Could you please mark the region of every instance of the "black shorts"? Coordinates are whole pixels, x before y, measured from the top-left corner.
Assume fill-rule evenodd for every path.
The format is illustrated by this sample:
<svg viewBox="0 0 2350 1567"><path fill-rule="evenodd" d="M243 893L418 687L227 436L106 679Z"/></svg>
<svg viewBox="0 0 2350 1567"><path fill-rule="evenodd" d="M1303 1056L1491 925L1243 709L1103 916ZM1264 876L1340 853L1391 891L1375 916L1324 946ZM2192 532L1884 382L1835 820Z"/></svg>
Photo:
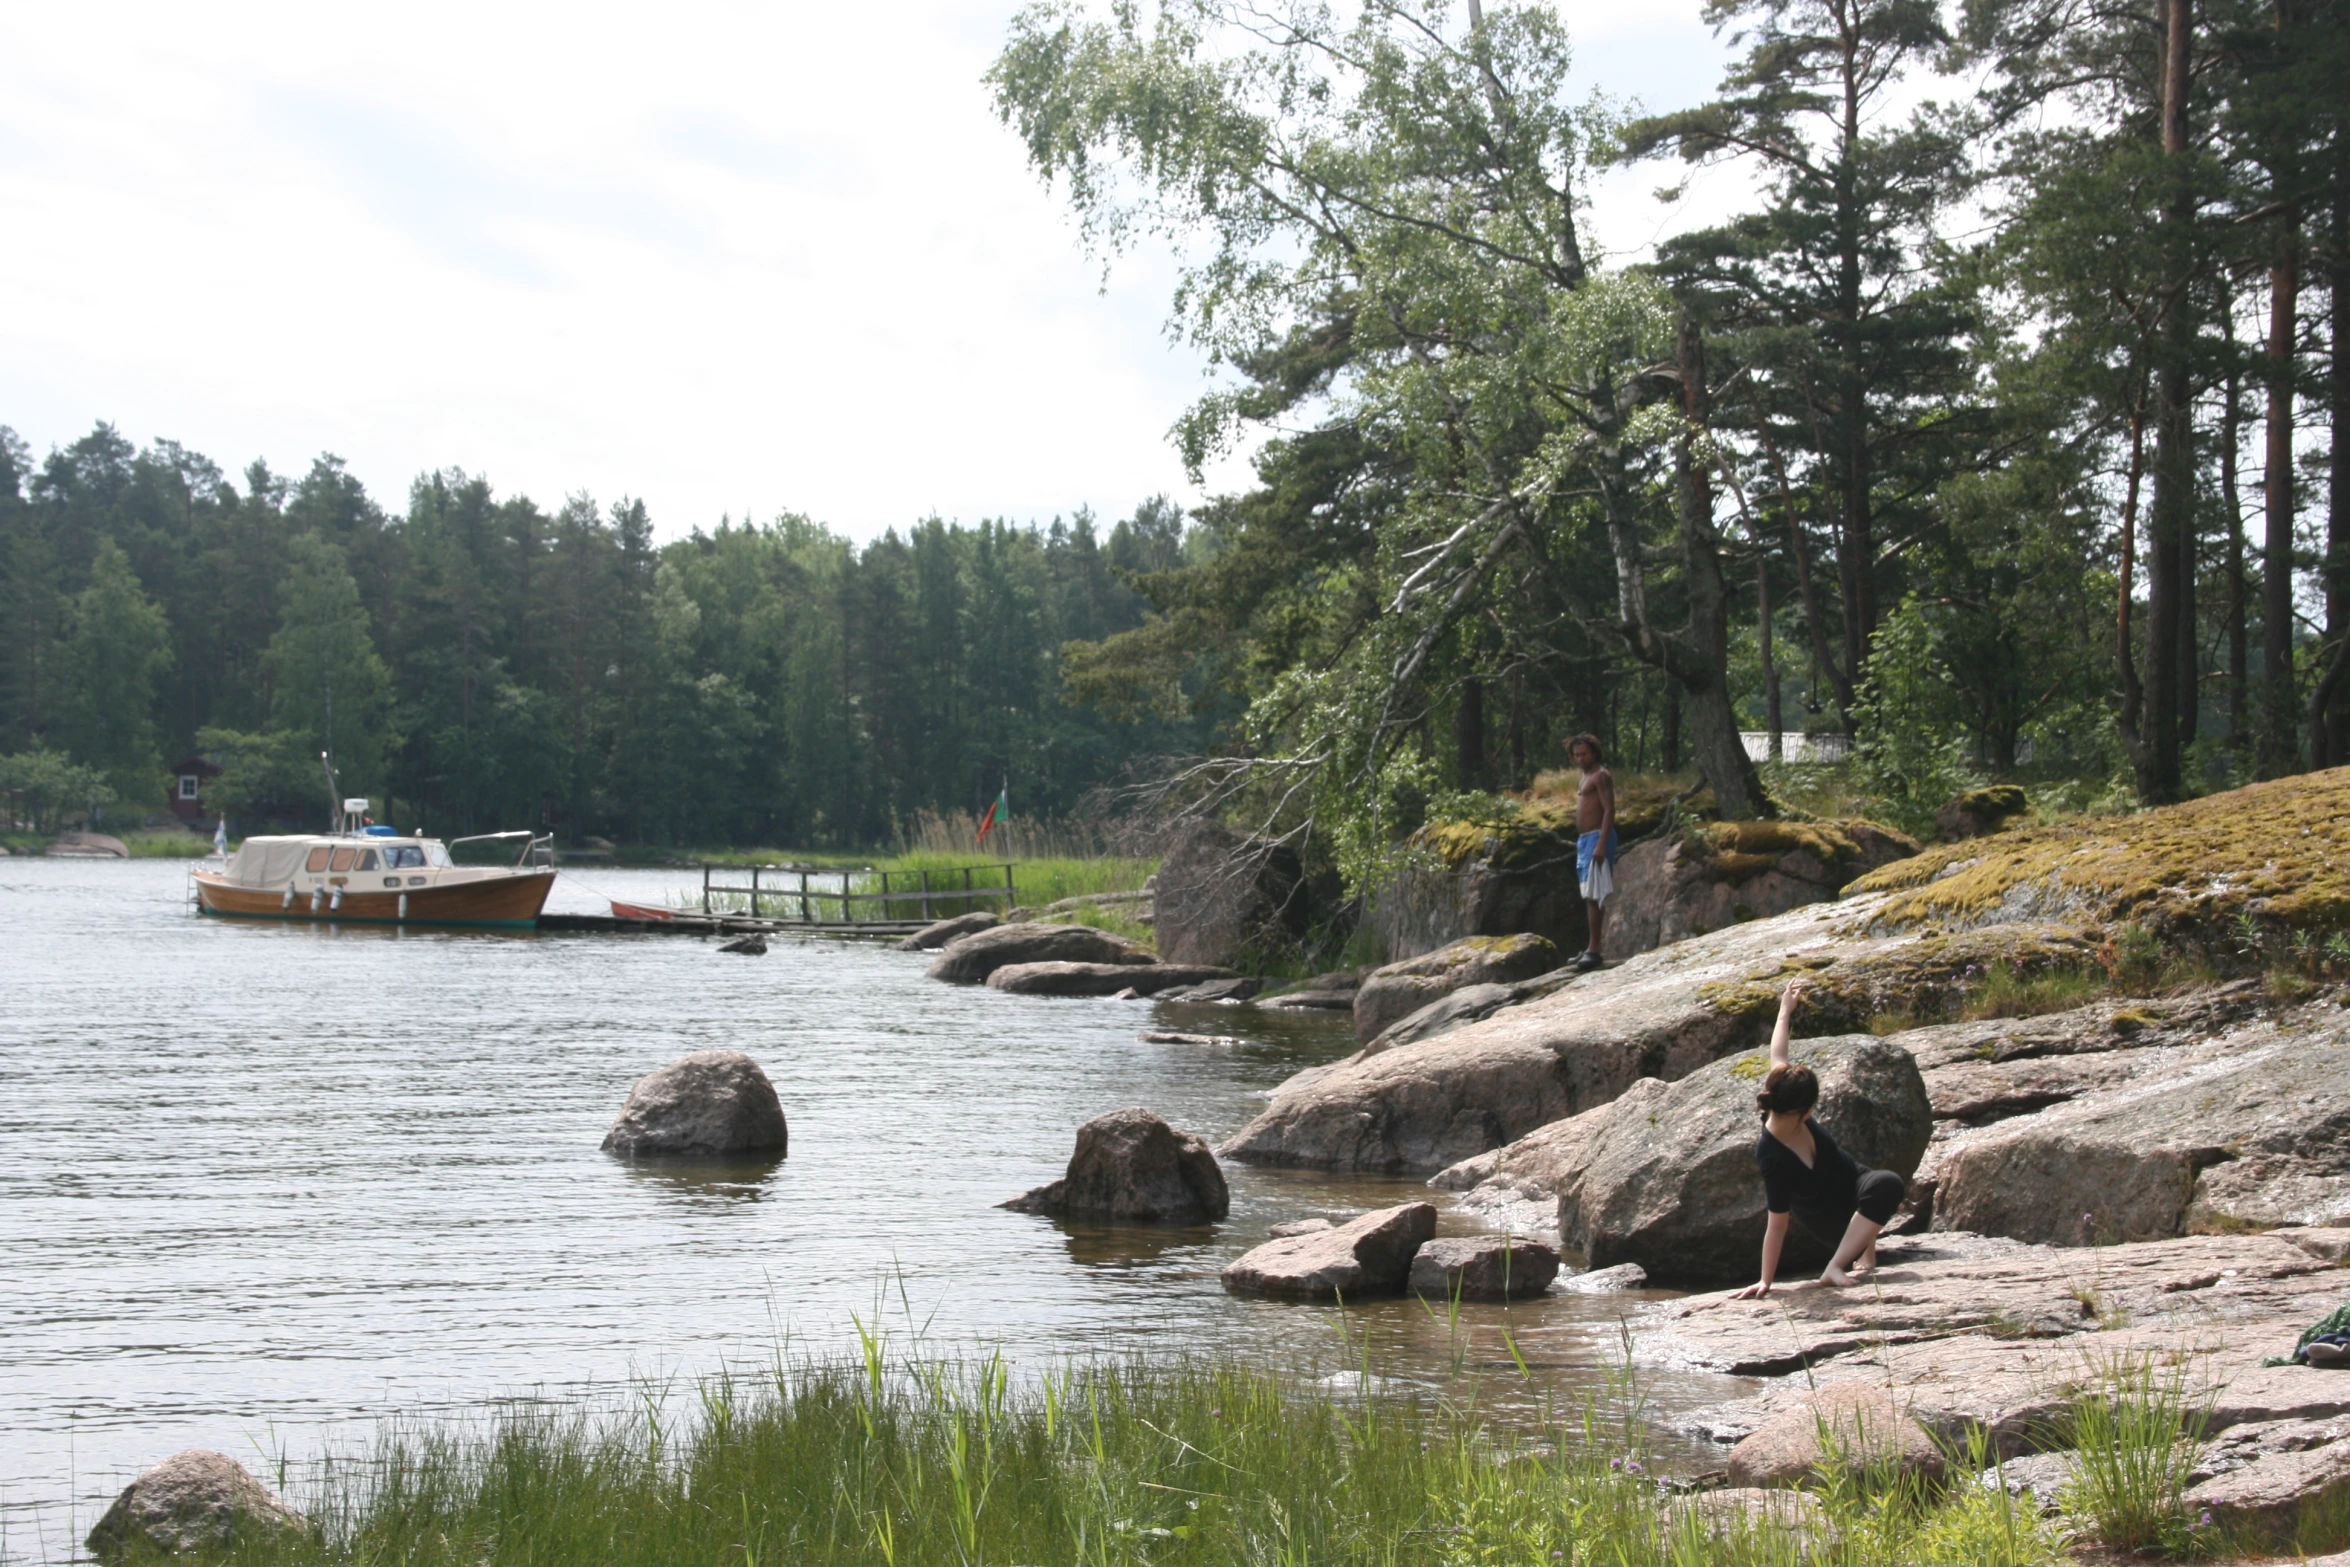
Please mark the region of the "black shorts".
<svg viewBox="0 0 2350 1567"><path fill-rule="evenodd" d="M1855 1211L1880 1226L1890 1222L1906 1197L1907 1181L1893 1171L1881 1170L1862 1170L1858 1180L1854 1208L1837 1211L1821 1210L1797 1211L1795 1217L1813 1234L1832 1245L1840 1241Z"/></svg>

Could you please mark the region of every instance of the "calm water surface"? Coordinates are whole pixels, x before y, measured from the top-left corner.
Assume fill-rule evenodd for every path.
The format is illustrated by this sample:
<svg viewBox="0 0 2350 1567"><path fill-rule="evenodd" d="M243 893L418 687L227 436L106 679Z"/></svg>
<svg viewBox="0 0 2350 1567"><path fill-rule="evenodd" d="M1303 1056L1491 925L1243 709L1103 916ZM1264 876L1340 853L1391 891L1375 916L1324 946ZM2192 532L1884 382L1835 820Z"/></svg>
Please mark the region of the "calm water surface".
<svg viewBox="0 0 2350 1567"><path fill-rule="evenodd" d="M1231 1168L1231 1219L1196 1232L1058 1224L993 1207L1060 1172L1079 1122L1136 1103L1216 1142L1238 1128L1287 1075L1353 1048L1343 1020L1229 1008L1032 999L925 981L922 958L848 940L785 939L764 960L722 956L700 938L429 933L220 921L190 913L182 864L0 859L0 1559L60 1562L131 1473L182 1446L213 1446L256 1466L352 1447L383 1414L466 1413L515 1396L595 1397L637 1377L684 1377L853 1342L852 1313L923 1329L934 1349L1000 1347L1023 1366L1146 1348L1236 1355L1313 1373L1370 1353L1391 1375L1441 1385L1457 1363L1502 1370L1488 1403L1577 1396L1604 1375L1635 1301L1567 1296L1467 1311L1457 1332L1410 1302L1334 1309L1238 1300L1220 1290L1216 1272L1278 1220L1442 1195L1409 1183ZM597 1150L633 1079L688 1050L746 1050L774 1079L791 1125L790 1159L771 1168L686 1175L625 1166ZM696 872L567 870L550 908L602 913L602 893L651 902L699 883ZM1650 1377L1646 1391L1662 1411L1716 1402L1738 1389L1728 1378ZM1141 1043L1136 1031L1157 1026L1241 1037L1232 1048ZM1521 1384L1500 1341L1505 1328L1535 1373ZM1447 1210L1445 1232L1478 1227Z"/></svg>

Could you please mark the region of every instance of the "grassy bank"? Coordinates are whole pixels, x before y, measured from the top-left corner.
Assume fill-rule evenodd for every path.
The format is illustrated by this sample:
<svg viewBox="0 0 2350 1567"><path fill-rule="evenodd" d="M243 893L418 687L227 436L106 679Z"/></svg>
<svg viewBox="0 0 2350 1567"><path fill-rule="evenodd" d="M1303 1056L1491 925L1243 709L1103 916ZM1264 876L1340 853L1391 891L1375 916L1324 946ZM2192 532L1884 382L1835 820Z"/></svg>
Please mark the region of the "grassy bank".
<svg viewBox="0 0 2350 1567"><path fill-rule="evenodd" d="M327 1470L302 1502L320 1526L314 1540L243 1547L239 1560L461 1567L712 1563L928 1567L932 1564L1373 1564L1460 1567L1569 1562L1631 1567L1794 1562L1799 1553L1786 1531L1715 1522L1647 1474L1636 1400L1599 1400L1542 1430L1502 1437L1469 1404L1428 1396L1343 1397L1239 1367L1179 1361L1081 1369L1015 1387L1001 1361L883 1367L877 1355L862 1366L800 1366L763 1381L704 1384L688 1420L670 1403L599 1421L574 1412L518 1411L473 1431L392 1431L372 1454ZM1940 1498L1884 1477L1844 1474L1819 1492L1834 1544L1806 1559L1865 1564L2049 1563L2061 1560L2059 1533L1995 1492L1967 1486Z"/></svg>

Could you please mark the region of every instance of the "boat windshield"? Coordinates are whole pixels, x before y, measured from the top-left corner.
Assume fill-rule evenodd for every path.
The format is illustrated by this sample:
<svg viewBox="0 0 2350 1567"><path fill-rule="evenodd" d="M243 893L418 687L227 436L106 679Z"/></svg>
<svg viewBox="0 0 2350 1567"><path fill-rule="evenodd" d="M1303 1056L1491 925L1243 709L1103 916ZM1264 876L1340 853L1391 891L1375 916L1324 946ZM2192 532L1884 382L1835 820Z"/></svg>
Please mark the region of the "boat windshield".
<svg viewBox="0 0 2350 1567"><path fill-rule="evenodd" d="M385 869L421 868L426 864L423 848L410 844L399 844L386 847L383 851L383 864Z"/></svg>
<svg viewBox="0 0 2350 1567"><path fill-rule="evenodd" d="M435 868L451 868L454 863L447 849L439 840L427 840L424 846L424 851L428 863Z"/></svg>

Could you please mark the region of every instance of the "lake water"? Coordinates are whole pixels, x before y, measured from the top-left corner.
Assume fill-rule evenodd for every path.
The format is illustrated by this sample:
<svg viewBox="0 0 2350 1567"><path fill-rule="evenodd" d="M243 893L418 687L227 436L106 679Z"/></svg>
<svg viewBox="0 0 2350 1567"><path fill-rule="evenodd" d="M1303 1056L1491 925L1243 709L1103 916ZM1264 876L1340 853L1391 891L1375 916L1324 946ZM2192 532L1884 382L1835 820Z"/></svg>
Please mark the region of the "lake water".
<svg viewBox="0 0 2350 1567"><path fill-rule="evenodd" d="M846 1350L859 1313L947 1351L998 1347L1024 1367L1141 1348L1231 1354L1313 1375L1369 1355L1389 1375L1441 1385L1458 1363L1492 1372L1486 1402L1499 1411L1579 1394L1606 1373L1638 1298L1565 1296L1466 1311L1455 1329L1409 1301L1333 1309L1235 1299L1218 1287L1217 1270L1284 1219L1447 1195L1408 1181L1339 1179L1231 1165L1232 1216L1211 1231L1062 1225L993 1206L1059 1173L1079 1122L1136 1103L1216 1142L1243 1124L1290 1073L1352 1050L1343 1019L1257 1010L1022 998L925 981L923 958L845 939L786 938L761 960L720 955L701 938L420 932L217 920L192 914L181 863L6 859L0 876L0 1560L64 1562L114 1492L144 1465L188 1445L219 1448L259 1469L361 1444L385 1414L461 1417L515 1396L599 1397L642 1377L686 1378L795 1351ZM597 1149L635 1078L689 1050L746 1050L773 1077L791 1125L791 1157L772 1168L690 1175L626 1166ZM657 903L698 885L698 873L596 869L563 873L550 909L602 913L604 895ZM1649 1376L1645 1391L1663 1412L1722 1400L1742 1386L1723 1377ZM1233 1048L1142 1043L1136 1032L1157 1026L1241 1037ZM1500 1341L1505 1328L1534 1375L1522 1382ZM1444 1233L1479 1227L1447 1209Z"/></svg>

